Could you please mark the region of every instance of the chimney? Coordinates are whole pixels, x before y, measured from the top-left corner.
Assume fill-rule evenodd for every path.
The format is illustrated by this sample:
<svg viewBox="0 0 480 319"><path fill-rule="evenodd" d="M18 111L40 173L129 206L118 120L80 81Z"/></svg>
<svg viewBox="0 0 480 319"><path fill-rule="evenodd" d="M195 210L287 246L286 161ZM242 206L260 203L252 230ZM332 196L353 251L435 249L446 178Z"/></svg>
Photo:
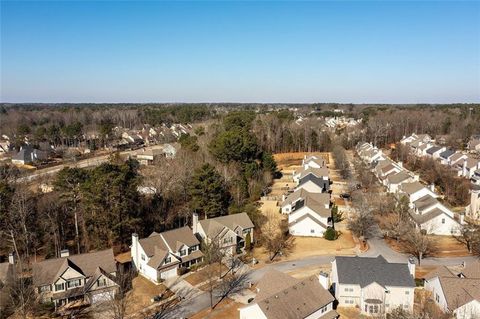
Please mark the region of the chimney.
<svg viewBox="0 0 480 319"><path fill-rule="evenodd" d="M139 271L139 267L138 262L139 264L138 247L138 242L139 242L137 233L132 233L132 237L131 254L133 265L136 269L138 271Z"/></svg>
<svg viewBox="0 0 480 319"><path fill-rule="evenodd" d="M15 262L15 254L14 252L10 252L8 257L8 261L10 265L11 264L13 265Z"/></svg>
<svg viewBox="0 0 480 319"><path fill-rule="evenodd" d="M435 192L435 186L433 182L430 186L430 190L433 192Z"/></svg>
<svg viewBox="0 0 480 319"><path fill-rule="evenodd" d="M413 180L415 181L419 181L419 175L415 174L414 173Z"/></svg>
<svg viewBox="0 0 480 319"><path fill-rule="evenodd" d="M400 161L399 160L398 165L400 168L403 168L403 163L404 162Z"/></svg>
<svg viewBox="0 0 480 319"><path fill-rule="evenodd" d="M413 278L415 279L415 270L416 266L415 263L415 259L412 257L411 256L408 260L408 265L409 271Z"/></svg>
<svg viewBox="0 0 480 319"><path fill-rule="evenodd" d="M459 215L459 219L460 225L464 225L465 223L464 219L465 217L464 213L460 213Z"/></svg>
<svg viewBox="0 0 480 319"><path fill-rule="evenodd" d="M329 288L329 275L326 273L322 271L319 275L318 278L319 278L319 282L322 286L324 289L328 290Z"/></svg>
<svg viewBox="0 0 480 319"><path fill-rule="evenodd" d="M192 216L192 228L193 234L199 233L198 232L198 213L194 212Z"/></svg>
<svg viewBox="0 0 480 319"><path fill-rule="evenodd" d="M60 256L61 258L66 257L70 256L69 255L69 250L67 249L62 250L60 252Z"/></svg>

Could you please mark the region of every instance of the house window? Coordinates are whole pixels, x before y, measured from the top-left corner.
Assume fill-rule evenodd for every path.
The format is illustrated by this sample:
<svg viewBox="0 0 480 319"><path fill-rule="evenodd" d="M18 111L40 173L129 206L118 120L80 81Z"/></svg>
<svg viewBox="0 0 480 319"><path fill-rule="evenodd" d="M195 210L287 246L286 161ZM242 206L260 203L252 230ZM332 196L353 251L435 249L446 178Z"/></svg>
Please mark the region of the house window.
<svg viewBox="0 0 480 319"><path fill-rule="evenodd" d="M169 256L170 257L166 257L165 260L165 264L172 262L171 261L171 257Z"/></svg>
<svg viewBox="0 0 480 319"><path fill-rule="evenodd" d="M445 218L442 218L442 224L445 224Z"/></svg>
<svg viewBox="0 0 480 319"><path fill-rule="evenodd" d="M145 260L145 255L143 254L141 254L141 258L144 262Z"/></svg>
<svg viewBox="0 0 480 319"><path fill-rule="evenodd" d="M408 305L406 303L403 307L405 308L403 309L407 309L408 307Z"/></svg>
<svg viewBox="0 0 480 319"><path fill-rule="evenodd" d="M314 229L310 229L312 230L309 232L314 233L315 232Z"/></svg>
<svg viewBox="0 0 480 319"><path fill-rule="evenodd" d="M97 281L97 285L98 287L102 287L106 286L106 279L104 278L102 279L98 279Z"/></svg>
<svg viewBox="0 0 480 319"><path fill-rule="evenodd" d="M439 295L437 294L436 293L435 299L438 304L440 301Z"/></svg>
<svg viewBox="0 0 480 319"><path fill-rule="evenodd" d="M186 251L187 250L183 249L181 250L180 251L180 256L185 256L186 255Z"/></svg>
<svg viewBox="0 0 480 319"><path fill-rule="evenodd" d="M64 283L60 283L62 284L55 284L55 291L57 291L64 290L65 288L65 287Z"/></svg>
<svg viewBox="0 0 480 319"><path fill-rule="evenodd" d="M410 293L411 292L407 290L406 292L405 290L405 295L409 295Z"/></svg>
<svg viewBox="0 0 480 319"><path fill-rule="evenodd" d="M67 288L72 288L79 287L81 284L81 279L77 279L75 280L71 280L67 282Z"/></svg>

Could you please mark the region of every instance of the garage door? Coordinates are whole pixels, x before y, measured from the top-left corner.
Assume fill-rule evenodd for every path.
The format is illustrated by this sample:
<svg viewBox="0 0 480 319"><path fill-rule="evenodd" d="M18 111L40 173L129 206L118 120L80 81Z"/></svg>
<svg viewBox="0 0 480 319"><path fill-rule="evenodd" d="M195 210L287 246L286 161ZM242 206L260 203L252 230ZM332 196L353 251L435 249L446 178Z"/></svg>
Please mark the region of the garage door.
<svg viewBox="0 0 480 319"><path fill-rule="evenodd" d="M95 303L109 301L113 296L113 292L102 292L104 293L100 293L92 295L92 303Z"/></svg>
<svg viewBox="0 0 480 319"><path fill-rule="evenodd" d="M162 272L161 274L161 278L163 279L167 279L177 276L177 270L178 269L174 268L172 269L171 269L167 271Z"/></svg>

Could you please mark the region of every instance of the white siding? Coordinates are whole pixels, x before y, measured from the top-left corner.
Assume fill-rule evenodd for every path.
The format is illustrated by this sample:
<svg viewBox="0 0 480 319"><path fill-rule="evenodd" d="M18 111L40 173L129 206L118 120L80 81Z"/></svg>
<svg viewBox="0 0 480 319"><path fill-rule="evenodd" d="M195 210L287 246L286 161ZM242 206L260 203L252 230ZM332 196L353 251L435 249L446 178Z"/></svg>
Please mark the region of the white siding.
<svg viewBox="0 0 480 319"><path fill-rule="evenodd" d="M480 303L478 300L474 300L462 306L455 310L454 311L455 314L457 319L476 319L480 318Z"/></svg>
<svg viewBox="0 0 480 319"><path fill-rule="evenodd" d="M251 304L253 305L249 305L242 308L240 308L240 319L267 319L267 318L262 311L260 307L256 304Z"/></svg>
<svg viewBox="0 0 480 319"><path fill-rule="evenodd" d="M439 307L444 312L448 311L447 303L439 280L438 277L436 277L428 281L425 281L425 289L431 292L432 292L432 298Z"/></svg>
<svg viewBox="0 0 480 319"><path fill-rule="evenodd" d="M296 191L303 188L304 189L309 192L314 193L322 193L323 189L316 184L311 181L308 181L304 183L296 188L295 191Z"/></svg>

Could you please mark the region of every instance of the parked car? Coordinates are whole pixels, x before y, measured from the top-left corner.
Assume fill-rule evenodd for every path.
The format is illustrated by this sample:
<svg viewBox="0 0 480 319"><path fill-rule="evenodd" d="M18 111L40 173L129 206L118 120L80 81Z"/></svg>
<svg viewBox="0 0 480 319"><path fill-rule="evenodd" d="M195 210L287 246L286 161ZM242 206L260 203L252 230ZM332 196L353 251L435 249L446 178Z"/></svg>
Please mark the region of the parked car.
<svg viewBox="0 0 480 319"><path fill-rule="evenodd" d="M345 199L350 199L351 195L347 193L342 193L341 195L340 193L340 198Z"/></svg>

